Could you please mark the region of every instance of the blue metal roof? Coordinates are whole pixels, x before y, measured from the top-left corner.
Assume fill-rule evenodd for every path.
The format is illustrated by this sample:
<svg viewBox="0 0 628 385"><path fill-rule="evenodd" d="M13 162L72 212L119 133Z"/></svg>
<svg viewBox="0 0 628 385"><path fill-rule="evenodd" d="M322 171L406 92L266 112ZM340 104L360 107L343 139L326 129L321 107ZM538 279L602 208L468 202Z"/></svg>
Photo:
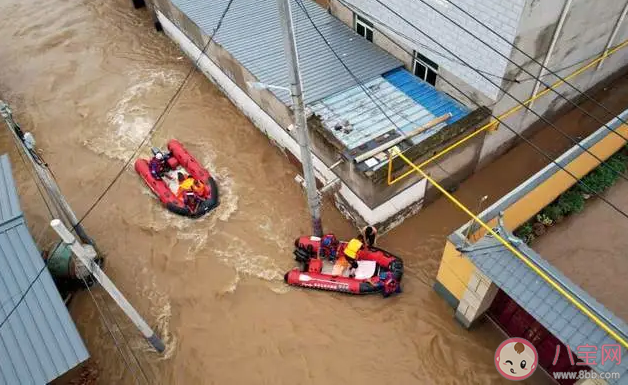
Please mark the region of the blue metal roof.
<svg viewBox="0 0 628 385"><path fill-rule="evenodd" d="M280 20L277 0L235 0L232 5L214 39L261 82L278 86L289 86L289 81L283 43L283 32ZM356 85L356 81L342 65L318 33L297 3L293 0L291 4L303 84L305 103L310 103ZM306 10L322 34L360 82L365 82L395 68L401 67L403 63L356 33L313 1L303 1ZM210 37L229 0L172 0L172 3L206 34ZM286 92L270 90L287 105L291 105L290 97Z"/></svg>
<svg viewBox="0 0 628 385"><path fill-rule="evenodd" d="M562 342L573 350L584 344L596 346L598 350L589 357L596 357L595 362L599 364L592 366L597 372L620 372L620 380L606 380L611 384L628 384L628 360L622 360L621 365L609 360L601 365L602 345L618 344L615 340L541 278L495 238L489 234L473 245L463 250L464 254L488 277L499 287ZM628 336L628 325L565 276L537 253L522 242L515 247L550 276L601 318L606 320L620 335ZM500 227L496 230L499 234L508 238L515 239L515 237ZM626 357L628 350L621 347L621 357Z"/></svg>
<svg viewBox="0 0 628 385"><path fill-rule="evenodd" d="M87 359L89 354L47 269L43 271L30 290L27 289L44 266L44 262L27 227L21 209L7 154L0 156L0 324L16 305L17 307L0 330L0 384L46 384ZM18 305L19 300L27 290L24 300Z"/></svg>
<svg viewBox="0 0 628 385"><path fill-rule="evenodd" d="M437 90L430 84L421 80L403 68L399 68L382 75L385 79L426 109L433 115L437 117L449 112L454 116L446 123L451 124L459 120L468 114L470 110L462 104L445 93Z"/></svg>
<svg viewBox="0 0 628 385"><path fill-rule="evenodd" d="M449 96L416 77L404 69L400 68L389 72L363 85L363 87L355 86L349 89L308 105L310 110L320 116L324 127L349 149L356 148L398 127L405 134L448 112L452 112L452 118L412 138L412 143L417 144L449 125L459 120L470 112L467 108ZM339 125L343 129L336 129ZM364 90L368 90L369 96Z"/></svg>

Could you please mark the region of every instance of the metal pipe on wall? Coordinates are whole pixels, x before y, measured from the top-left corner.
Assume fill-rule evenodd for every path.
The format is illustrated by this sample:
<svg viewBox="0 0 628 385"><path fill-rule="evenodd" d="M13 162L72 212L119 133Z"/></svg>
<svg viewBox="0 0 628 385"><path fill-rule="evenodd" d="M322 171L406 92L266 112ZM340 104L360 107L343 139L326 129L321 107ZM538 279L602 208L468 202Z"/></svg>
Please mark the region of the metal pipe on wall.
<svg viewBox="0 0 628 385"><path fill-rule="evenodd" d="M542 67L539 73L538 79L536 81L531 97L532 98L538 94L541 83L540 77L541 78L546 75L547 71L547 67L552 56L555 46L557 42L570 8L573 0L567 0L564 6L557 26L554 32L550 46L545 57L543 61ZM529 106L531 109L533 106L534 100L532 101Z"/></svg>
<svg viewBox="0 0 628 385"><path fill-rule="evenodd" d="M606 58L607 53L612 45L626 16L628 12L628 1L627 1L619 18L615 26L607 44L604 51L604 57L599 63L596 70L602 69L603 63Z"/></svg>

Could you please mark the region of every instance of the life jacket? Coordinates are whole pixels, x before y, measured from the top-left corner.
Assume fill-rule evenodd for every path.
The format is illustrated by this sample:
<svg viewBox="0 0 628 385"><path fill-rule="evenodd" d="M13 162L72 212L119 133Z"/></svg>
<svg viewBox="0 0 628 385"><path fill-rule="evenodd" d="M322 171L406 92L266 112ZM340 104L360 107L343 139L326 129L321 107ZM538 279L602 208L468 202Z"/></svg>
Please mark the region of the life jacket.
<svg viewBox="0 0 628 385"><path fill-rule="evenodd" d="M194 178L188 176L185 180L181 182L179 187L183 190L191 190L195 180L194 179Z"/></svg>
<svg viewBox="0 0 628 385"><path fill-rule="evenodd" d="M330 260L334 260L336 257L336 252L338 245L338 241L334 234L328 234L323 236L320 246L319 251L320 256L329 258Z"/></svg>
<svg viewBox="0 0 628 385"><path fill-rule="evenodd" d="M194 184L194 179L191 177L189 177L180 182L179 187L177 193L177 197L182 198L183 198L184 194L189 191L191 193L193 182Z"/></svg>
<svg viewBox="0 0 628 385"><path fill-rule="evenodd" d="M149 163L149 168L152 173L158 173L162 171L163 169L163 163L157 159L156 158L152 158Z"/></svg>
<svg viewBox="0 0 628 385"><path fill-rule="evenodd" d="M358 251L362 248L363 243L357 239L351 239L345 248L344 251L345 256L346 256L351 259L357 259L357 255Z"/></svg>
<svg viewBox="0 0 628 385"><path fill-rule="evenodd" d="M194 182L192 186L192 190L197 196L202 197L205 195L206 187L203 182L197 181Z"/></svg>

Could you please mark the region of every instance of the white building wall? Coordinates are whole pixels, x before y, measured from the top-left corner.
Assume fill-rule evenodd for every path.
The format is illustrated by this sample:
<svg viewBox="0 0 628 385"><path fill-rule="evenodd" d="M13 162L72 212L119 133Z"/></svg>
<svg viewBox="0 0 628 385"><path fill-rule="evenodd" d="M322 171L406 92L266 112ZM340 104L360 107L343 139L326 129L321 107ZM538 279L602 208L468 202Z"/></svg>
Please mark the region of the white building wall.
<svg viewBox="0 0 628 385"><path fill-rule="evenodd" d="M497 76L492 78L501 86L500 78L505 73L508 61L418 0L385 0L383 2L425 33L448 48L471 66ZM405 46L420 53L436 63L447 72L473 88L483 95L477 98L483 100L496 101L499 95L499 90L466 65L462 64L420 32L377 2L370 0L334 0L357 13L372 15L372 22L376 24L381 23L389 28L388 34ZM518 26L526 0L451 0L470 13L511 42L515 41ZM463 13L443 0L424 0L452 19L469 29L472 33L484 38L489 44L508 57L512 48L505 42L500 40L485 28L471 20ZM348 23L347 17L339 17ZM334 9L332 1L332 13Z"/></svg>
<svg viewBox="0 0 628 385"><path fill-rule="evenodd" d="M562 27L558 32L558 37L553 50L549 52L550 45L557 28L562 11L569 0L556 0L548 1L528 0L523 13L516 42L516 46L543 64L546 55L550 55L547 67L561 76L565 77L592 60L604 50L628 0L572 0ZM628 47L604 60L602 68L598 70L596 65L569 82L584 92L628 65ZM498 131L486 136L480 162L484 164L500 154L509 147L516 135L505 127L501 127ZM533 96L534 87L536 82L531 76L510 62L506 73L506 77L521 79L521 84L504 82L504 88L522 102ZM551 91L533 103L532 108L537 114L551 118L552 114L570 103ZM522 133L540 119L537 115L523 109L503 121L517 132ZM537 77L541 74L541 67L514 49L511 59ZM511 97L502 93L493 109L494 115L499 115L518 105ZM624 19L621 24L612 46L618 45L628 38L628 20ZM563 85L556 90L570 100L582 95L568 85ZM543 82L550 85L560 80L547 72L542 78ZM538 91L546 89L542 84Z"/></svg>

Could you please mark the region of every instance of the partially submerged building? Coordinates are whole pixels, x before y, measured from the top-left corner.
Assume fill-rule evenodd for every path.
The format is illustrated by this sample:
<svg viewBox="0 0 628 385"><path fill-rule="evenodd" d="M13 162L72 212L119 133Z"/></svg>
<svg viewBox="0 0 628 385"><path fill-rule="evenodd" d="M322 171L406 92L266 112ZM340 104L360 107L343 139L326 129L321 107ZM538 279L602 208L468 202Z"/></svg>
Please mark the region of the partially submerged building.
<svg viewBox="0 0 628 385"><path fill-rule="evenodd" d="M59 377L89 358L89 354L63 301L28 229L20 205L7 154L0 156L0 384L46 384Z"/></svg>
<svg viewBox="0 0 628 385"><path fill-rule="evenodd" d="M434 288L454 309L455 318L467 329L488 316L507 336L524 338L533 343L539 355L539 366L549 373L593 371L605 377L598 383L628 384L628 363L626 359L628 340L628 307L623 297L627 287L625 281L628 265L625 255L628 220L612 210L599 199L592 197L586 202L582 213L572 215L543 233L543 222L549 225L547 214L554 215L548 207L570 207L576 212L585 198L575 187L576 179L552 163L524 182L480 214L479 218L495 229L523 258L517 256L496 238L475 223L468 223L450 235L446 244ZM555 161L579 179L597 168L609 176L611 166L602 166L590 153L605 161L620 150L625 151L628 127L616 118L569 150ZM628 183L622 180L605 194L606 198L626 211ZM528 232L522 232L530 219L540 236L532 242ZM517 228L519 233L530 245L512 234ZM575 380L556 380L562 384L573 384ZM624 122L628 117L627 110L619 116ZM594 181L591 177L583 179L593 186Z"/></svg>
<svg viewBox="0 0 628 385"><path fill-rule="evenodd" d="M442 122L416 136L406 138L396 146L413 160L423 160L487 122L487 109L471 109L407 71L403 62L359 36L347 26L312 1L293 1L292 5L310 135L312 139L316 178L323 185L338 179L341 187L333 194L337 207L356 224L378 224L383 230L391 228L437 195L421 176L412 176L391 187L386 182L388 160L385 150L373 153L374 149L438 118L444 117ZM162 28L194 62L199 58L198 66L251 120L275 144L281 148L293 163L299 164L300 152L293 124L290 95L282 89L255 89L250 86L252 81L283 87L289 86L278 3L273 1L238 0L234 1L212 43L200 56L227 5L227 0L206 2L199 0L155 0L151 6ZM476 167L484 134L469 141L469 145L444 157L426 170L444 183L452 185L468 176ZM396 159L393 164L395 173L403 167L403 161Z"/></svg>
<svg viewBox="0 0 628 385"><path fill-rule="evenodd" d="M471 108L475 108L478 103L491 109L496 116L518 105L506 92L523 101L532 97L559 79L539 64L564 77L611 48L623 44L628 37L625 17L628 10L628 2L616 0L600 0L596 1L572 0L541 1L535 0L492 0L472 1L450 0L329 0L329 11L352 28L360 35L398 58L407 69L439 90L449 93ZM622 49L568 82L583 91L603 85L625 72L628 49ZM502 127L495 133L486 137L482 145L481 160L483 164L510 147L516 135ZM567 101L550 91L546 96L529 104L539 114L550 118L562 113L563 108L572 108ZM516 131L523 132L533 127L540 117L530 112L515 114L504 121ZM576 90L566 84L557 89L568 98L578 101L583 98ZM513 48L513 43L530 57ZM470 32L465 32L458 24Z"/></svg>

